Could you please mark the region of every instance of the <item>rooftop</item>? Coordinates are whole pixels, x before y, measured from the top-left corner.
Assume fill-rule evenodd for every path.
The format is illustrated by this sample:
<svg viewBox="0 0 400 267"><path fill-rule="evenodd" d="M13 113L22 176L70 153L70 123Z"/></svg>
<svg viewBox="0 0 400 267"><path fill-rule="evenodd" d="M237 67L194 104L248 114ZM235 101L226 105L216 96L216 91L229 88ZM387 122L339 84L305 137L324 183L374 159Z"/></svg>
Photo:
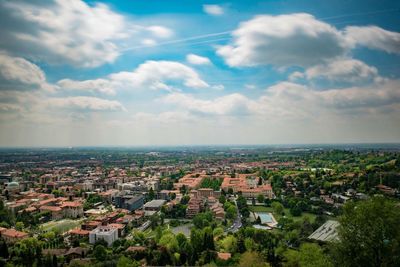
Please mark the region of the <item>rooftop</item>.
<svg viewBox="0 0 400 267"><path fill-rule="evenodd" d="M164 205L166 201L164 200L153 200L149 202L148 201L145 205L144 203L144 208L158 208Z"/></svg>
<svg viewBox="0 0 400 267"><path fill-rule="evenodd" d="M331 220L328 220L307 238L325 242L327 242L332 241L338 238L337 235L337 227L339 226L339 222Z"/></svg>

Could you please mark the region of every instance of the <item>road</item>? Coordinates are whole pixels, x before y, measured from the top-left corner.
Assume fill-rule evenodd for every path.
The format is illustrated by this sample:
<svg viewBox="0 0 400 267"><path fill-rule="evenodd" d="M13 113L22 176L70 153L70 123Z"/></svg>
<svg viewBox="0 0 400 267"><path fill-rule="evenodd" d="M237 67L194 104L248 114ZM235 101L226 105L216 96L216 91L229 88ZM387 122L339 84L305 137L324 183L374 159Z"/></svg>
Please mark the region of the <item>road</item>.
<svg viewBox="0 0 400 267"><path fill-rule="evenodd" d="M226 232L230 232L234 233L238 231L242 226L241 217L241 215L237 206L236 200L234 201L235 203L237 214L237 215L231 227L226 230Z"/></svg>

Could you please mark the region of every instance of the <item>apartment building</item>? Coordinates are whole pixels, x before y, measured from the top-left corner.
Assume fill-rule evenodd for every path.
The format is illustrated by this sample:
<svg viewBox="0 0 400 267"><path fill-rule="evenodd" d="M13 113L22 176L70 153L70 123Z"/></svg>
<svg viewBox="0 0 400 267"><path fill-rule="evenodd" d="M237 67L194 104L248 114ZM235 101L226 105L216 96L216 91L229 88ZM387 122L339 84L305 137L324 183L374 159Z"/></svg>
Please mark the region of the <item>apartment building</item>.
<svg viewBox="0 0 400 267"><path fill-rule="evenodd" d="M99 240L103 239L107 242L108 246L111 246L118 238L118 229L114 227L110 226L100 226L90 232L89 235L89 242L90 244L94 244Z"/></svg>

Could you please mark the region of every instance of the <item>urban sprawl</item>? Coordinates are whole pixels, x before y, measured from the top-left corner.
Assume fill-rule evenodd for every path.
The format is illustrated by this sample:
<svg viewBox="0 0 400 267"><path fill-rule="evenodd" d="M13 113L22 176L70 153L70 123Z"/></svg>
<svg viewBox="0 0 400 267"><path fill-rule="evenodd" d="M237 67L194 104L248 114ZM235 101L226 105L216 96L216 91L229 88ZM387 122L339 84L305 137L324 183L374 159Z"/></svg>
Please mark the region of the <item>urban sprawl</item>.
<svg viewBox="0 0 400 267"><path fill-rule="evenodd" d="M339 266L343 261L351 264L342 266L399 266L400 231L397 226L400 218L399 192L400 186L400 154L397 148L307 146L291 148L287 147L210 147L147 149L73 149L3 149L0 155L0 185L1 191L0 214L0 266L194 266Z"/></svg>

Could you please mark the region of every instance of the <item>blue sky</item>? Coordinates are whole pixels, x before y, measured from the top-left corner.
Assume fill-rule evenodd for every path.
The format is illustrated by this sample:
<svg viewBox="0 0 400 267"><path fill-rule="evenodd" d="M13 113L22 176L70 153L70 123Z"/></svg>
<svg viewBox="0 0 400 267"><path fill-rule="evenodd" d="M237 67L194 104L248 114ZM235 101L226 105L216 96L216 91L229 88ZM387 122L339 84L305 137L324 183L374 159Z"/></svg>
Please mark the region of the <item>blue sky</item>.
<svg viewBox="0 0 400 267"><path fill-rule="evenodd" d="M10 1L0 0L0 20L2 24L0 46L0 146L57 146L243 144L380 142L400 142L400 3L396 1L109 1L56 0L36 1Z"/></svg>

